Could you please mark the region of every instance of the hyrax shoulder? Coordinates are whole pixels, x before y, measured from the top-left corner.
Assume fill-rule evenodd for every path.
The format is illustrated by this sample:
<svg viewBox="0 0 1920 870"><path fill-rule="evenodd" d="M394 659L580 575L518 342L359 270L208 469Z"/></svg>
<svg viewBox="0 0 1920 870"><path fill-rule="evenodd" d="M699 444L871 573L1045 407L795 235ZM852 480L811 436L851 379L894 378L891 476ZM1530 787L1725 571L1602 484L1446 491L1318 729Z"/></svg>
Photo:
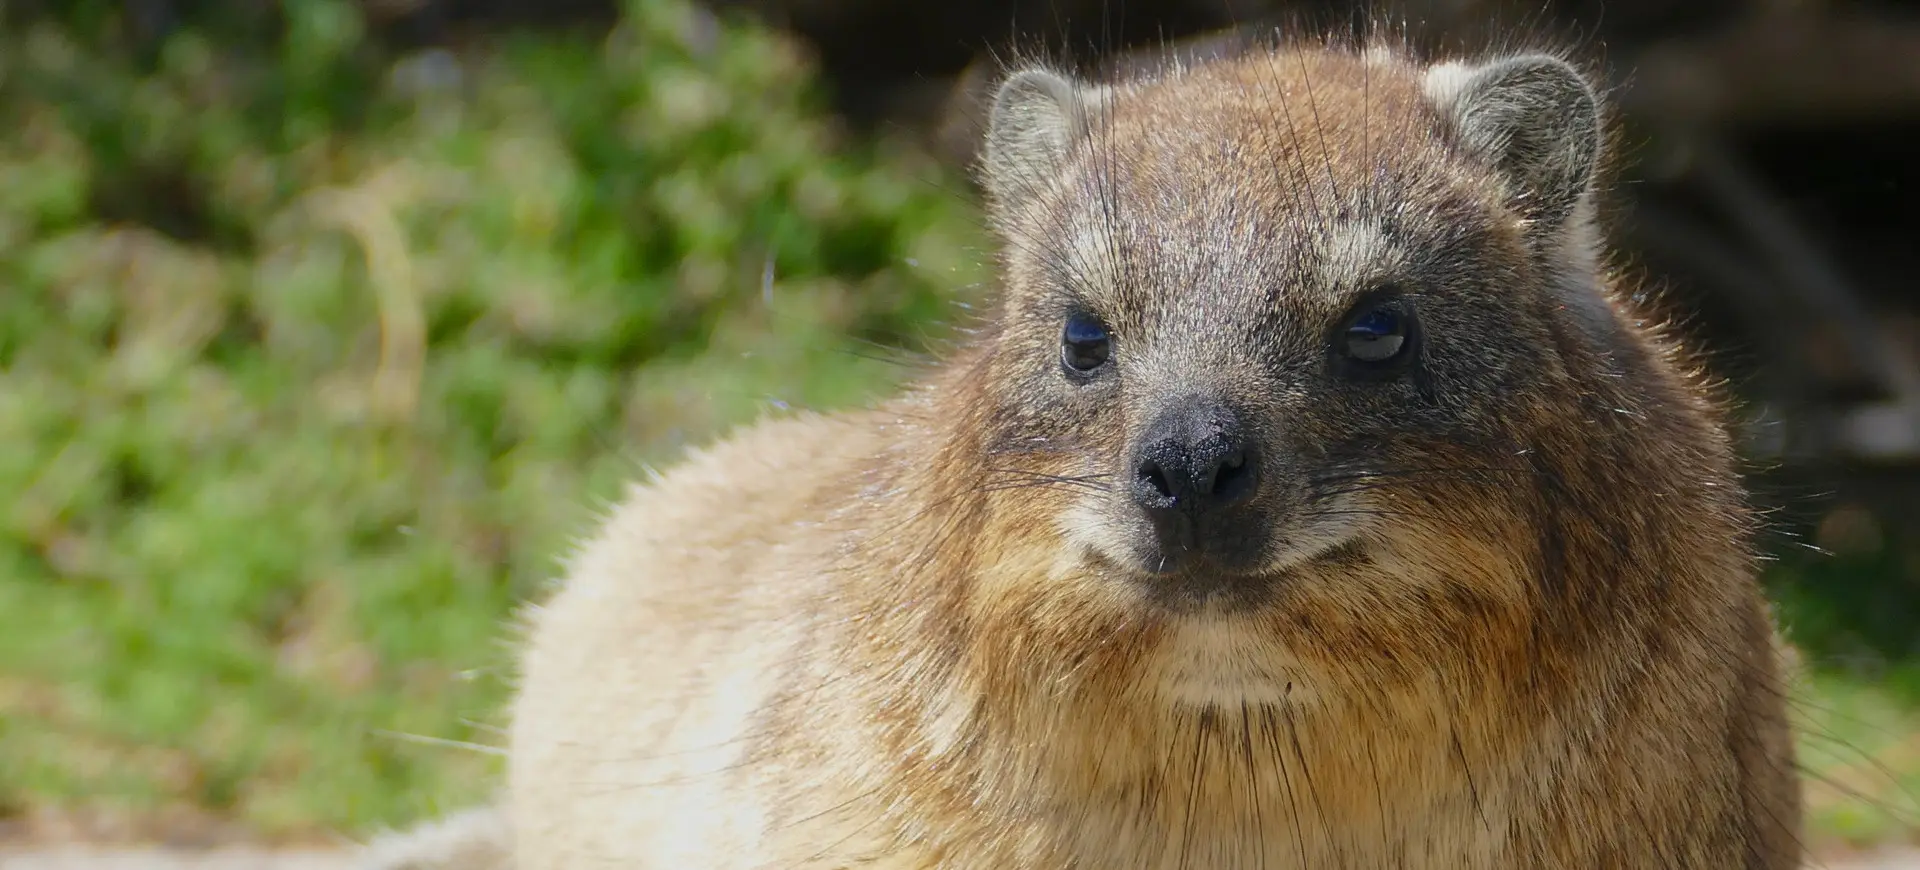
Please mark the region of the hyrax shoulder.
<svg viewBox="0 0 1920 870"><path fill-rule="evenodd" d="M1003 248L1003 297L979 337L916 389L867 411L764 422L699 453L633 492L576 554L558 595L534 612L511 740L510 815L521 867L884 868L1796 868L1799 806L1768 617L1745 545L1750 520L1712 402L1613 292L1588 203L1605 139L1596 92L1570 64L1539 54L1430 65L1385 52L1286 46L1132 81L1092 84L1038 68L1011 75L994 100L981 172Z"/></svg>

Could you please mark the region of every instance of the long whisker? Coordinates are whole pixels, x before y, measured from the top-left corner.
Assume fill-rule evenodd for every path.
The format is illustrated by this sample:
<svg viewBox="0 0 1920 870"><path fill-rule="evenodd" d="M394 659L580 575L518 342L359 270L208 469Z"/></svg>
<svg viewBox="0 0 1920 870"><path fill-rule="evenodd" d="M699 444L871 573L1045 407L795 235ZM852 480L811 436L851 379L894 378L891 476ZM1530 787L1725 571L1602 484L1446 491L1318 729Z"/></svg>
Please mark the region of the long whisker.
<svg viewBox="0 0 1920 870"><path fill-rule="evenodd" d="M1017 481L999 483L989 483L977 485L968 491L975 493L993 493L1022 490L1039 490L1065 486L1062 482L1043 480ZM1105 487L1094 487L1091 491L1104 492ZM1087 489L1090 487L1082 485L1080 489Z"/></svg>
<svg viewBox="0 0 1920 870"><path fill-rule="evenodd" d="M1012 475L1035 481L1046 481L1064 484L1089 485L1102 490L1107 488L1105 481L1112 476L1107 474L1065 475L1058 475L1026 469L989 467L985 470L990 474L1001 474Z"/></svg>

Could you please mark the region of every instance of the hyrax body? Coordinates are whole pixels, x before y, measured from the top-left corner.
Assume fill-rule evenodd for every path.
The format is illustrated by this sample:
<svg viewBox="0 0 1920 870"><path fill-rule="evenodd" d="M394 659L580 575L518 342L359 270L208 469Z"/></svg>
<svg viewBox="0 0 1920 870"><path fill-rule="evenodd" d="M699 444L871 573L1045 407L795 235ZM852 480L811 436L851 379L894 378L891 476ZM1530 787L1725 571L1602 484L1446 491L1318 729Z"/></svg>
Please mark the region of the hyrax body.
<svg viewBox="0 0 1920 870"><path fill-rule="evenodd" d="M1571 65L1540 54L1436 65L1317 46L1281 48L1098 87L1040 69L1013 74L994 100L982 175L1003 247L1003 295L982 332L915 389L866 411L768 421L706 449L631 494L573 560L563 589L534 614L511 734L509 816L520 868L1087 870L1278 868L1796 868L1800 808L1770 621L1746 546L1750 520L1714 404L1611 287L1588 202L1603 139L1596 93Z"/></svg>

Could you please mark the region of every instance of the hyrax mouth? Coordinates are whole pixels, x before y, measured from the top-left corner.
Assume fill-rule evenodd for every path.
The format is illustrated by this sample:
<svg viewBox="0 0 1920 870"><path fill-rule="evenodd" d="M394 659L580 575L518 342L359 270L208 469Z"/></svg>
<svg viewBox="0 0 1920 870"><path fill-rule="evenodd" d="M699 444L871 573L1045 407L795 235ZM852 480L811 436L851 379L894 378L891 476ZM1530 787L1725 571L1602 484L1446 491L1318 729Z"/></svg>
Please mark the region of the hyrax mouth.
<svg viewBox="0 0 1920 870"><path fill-rule="evenodd" d="M1260 558L1248 557L1243 561L1221 558L1205 551L1168 563L1149 553L1117 567L1155 604L1171 612L1185 614L1208 612L1228 614L1269 606L1290 587L1322 568L1338 573L1349 572L1372 564L1374 557L1367 543L1359 537L1339 535L1314 535L1298 540L1272 534L1264 525L1246 532L1248 551L1261 553Z"/></svg>

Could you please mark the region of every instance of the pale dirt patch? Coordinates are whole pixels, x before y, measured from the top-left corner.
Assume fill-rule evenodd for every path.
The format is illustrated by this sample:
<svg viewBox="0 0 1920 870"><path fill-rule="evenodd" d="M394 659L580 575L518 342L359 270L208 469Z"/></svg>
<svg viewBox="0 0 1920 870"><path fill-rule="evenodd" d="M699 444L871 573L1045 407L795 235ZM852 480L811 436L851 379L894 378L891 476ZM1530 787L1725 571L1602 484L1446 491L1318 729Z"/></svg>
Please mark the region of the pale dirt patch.
<svg viewBox="0 0 1920 870"><path fill-rule="evenodd" d="M0 870L354 870L349 851L317 850L220 849L207 851L68 846L12 851L0 846ZM1809 870L1920 870L1920 851L1899 851L1876 856L1812 864Z"/></svg>
<svg viewBox="0 0 1920 870"><path fill-rule="evenodd" d="M76 846L13 851L0 847L0 867L4 870L354 870L348 852L337 850L289 850L223 849L206 851L132 848L97 848Z"/></svg>

